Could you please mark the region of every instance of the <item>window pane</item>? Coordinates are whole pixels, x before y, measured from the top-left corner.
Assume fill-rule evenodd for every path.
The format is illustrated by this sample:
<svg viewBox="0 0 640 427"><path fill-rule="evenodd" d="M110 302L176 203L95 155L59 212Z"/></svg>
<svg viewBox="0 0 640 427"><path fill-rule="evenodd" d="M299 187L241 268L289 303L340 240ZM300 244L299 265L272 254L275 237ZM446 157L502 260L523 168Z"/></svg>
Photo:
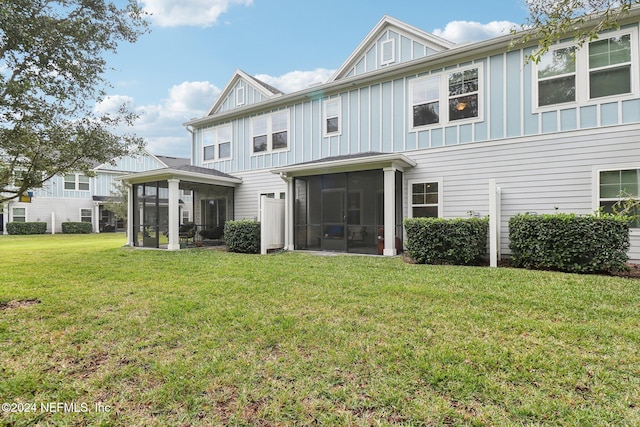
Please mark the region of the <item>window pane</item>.
<svg viewBox="0 0 640 427"><path fill-rule="evenodd" d="M590 73L590 97L594 98L613 95L629 93L631 92L631 73L630 66L627 66L619 68L607 69Z"/></svg>
<svg viewBox="0 0 640 427"><path fill-rule="evenodd" d="M13 208L13 216L25 216L26 210L25 208Z"/></svg>
<svg viewBox="0 0 640 427"><path fill-rule="evenodd" d="M618 64L632 61L631 60L631 47L630 36L629 34L619 37L615 37L590 43L589 46L589 67L594 68Z"/></svg>
<svg viewBox="0 0 640 427"><path fill-rule="evenodd" d="M422 104L431 101L437 100L439 97L439 77L436 77L414 82L413 87L413 105Z"/></svg>
<svg viewBox="0 0 640 427"><path fill-rule="evenodd" d="M418 194L414 193L412 197L412 204L416 205L421 204L427 204L426 199L424 194Z"/></svg>
<svg viewBox="0 0 640 427"><path fill-rule="evenodd" d="M573 54L575 50L575 47L568 47L561 49L557 49L549 52L542 57L538 66L538 77L541 78L552 77L575 72L575 58Z"/></svg>
<svg viewBox="0 0 640 427"><path fill-rule="evenodd" d="M203 131L203 146L212 145L215 143L215 131L213 130Z"/></svg>
<svg viewBox="0 0 640 427"><path fill-rule="evenodd" d="M78 189L84 191L89 191L89 177L84 175L79 175L78 178L79 185Z"/></svg>
<svg viewBox="0 0 640 427"><path fill-rule="evenodd" d="M429 206L431 207L414 207L413 210L413 217L432 217L437 218L438 216L438 208L434 206Z"/></svg>
<svg viewBox="0 0 640 427"><path fill-rule="evenodd" d="M634 170L621 170L621 188L625 193L636 196L640 194L640 169Z"/></svg>
<svg viewBox="0 0 640 427"><path fill-rule="evenodd" d="M567 77L552 79L539 82L538 99L538 105L542 106L575 101L575 76L572 75Z"/></svg>
<svg viewBox="0 0 640 427"><path fill-rule="evenodd" d="M274 113L272 116L272 132L285 131L288 127L288 112L284 112Z"/></svg>
<svg viewBox="0 0 640 427"><path fill-rule="evenodd" d="M287 140L288 138L287 131L283 131L285 132L280 132L272 134L272 149L279 149L286 148L288 144Z"/></svg>
<svg viewBox="0 0 640 427"><path fill-rule="evenodd" d="M461 97L450 99L449 104L449 115L451 121L475 117L478 117L478 95L471 95L469 96Z"/></svg>
<svg viewBox="0 0 640 427"><path fill-rule="evenodd" d="M92 218L92 211L89 209L81 209L81 214L80 212L82 222L91 222Z"/></svg>
<svg viewBox="0 0 640 427"><path fill-rule="evenodd" d="M218 129L218 142L224 142L231 141L231 126L223 126Z"/></svg>
<svg viewBox="0 0 640 427"><path fill-rule="evenodd" d="M265 135L261 135L263 136L258 136L253 138L253 151L254 153L258 152L262 152L267 150L267 136Z"/></svg>
<svg viewBox="0 0 640 427"><path fill-rule="evenodd" d="M205 146L203 155L205 161L209 160L213 160L215 156L215 146L211 145L209 146Z"/></svg>
<svg viewBox="0 0 640 427"><path fill-rule="evenodd" d="M326 122L327 122L327 126L326 131L327 134L332 133L338 132L339 130L339 121L338 117L334 117L332 118L328 118Z"/></svg>
<svg viewBox="0 0 640 427"><path fill-rule="evenodd" d="M65 175L64 180L64 189L67 190L75 190L76 187L75 182L75 175Z"/></svg>
<svg viewBox="0 0 640 427"><path fill-rule="evenodd" d="M231 155L230 147L232 143L228 142L226 143L221 143L219 146L219 150L218 157L222 159L225 158L229 158Z"/></svg>
<svg viewBox="0 0 640 427"><path fill-rule="evenodd" d="M474 68L460 72L453 73L449 75L449 96L453 96L478 91L478 69Z"/></svg>
<svg viewBox="0 0 640 427"><path fill-rule="evenodd" d="M326 116L327 118L332 117L334 117L338 115L340 111L340 107L339 100L340 99L336 100L327 101L326 106Z"/></svg>
<svg viewBox="0 0 640 427"><path fill-rule="evenodd" d="M432 124L439 123L439 102L433 102L428 104L416 105L413 108L413 125L414 127Z"/></svg>
<svg viewBox="0 0 640 427"><path fill-rule="evenodd" d="M266 135L267 131L267 118L263 116L262 117L258 117L253 119L252 123L253 129L253 135L256 136L262 135Z"/></svg>

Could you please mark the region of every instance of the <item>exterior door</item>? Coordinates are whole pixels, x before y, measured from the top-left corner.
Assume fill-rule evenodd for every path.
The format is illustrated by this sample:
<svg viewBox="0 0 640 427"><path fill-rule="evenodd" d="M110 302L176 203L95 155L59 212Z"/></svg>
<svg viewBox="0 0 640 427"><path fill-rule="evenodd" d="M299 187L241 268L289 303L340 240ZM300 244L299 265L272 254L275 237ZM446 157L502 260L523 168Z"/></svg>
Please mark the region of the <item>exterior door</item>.
<svg viewBox="0 0 640 427"><path fill-rule="evenodd" d="M322 219L323 227L322 250L346 252L347 248L346 229L347 222L346 203L346 189L342 188L336 189L326 189L322 190Z"/></svg>

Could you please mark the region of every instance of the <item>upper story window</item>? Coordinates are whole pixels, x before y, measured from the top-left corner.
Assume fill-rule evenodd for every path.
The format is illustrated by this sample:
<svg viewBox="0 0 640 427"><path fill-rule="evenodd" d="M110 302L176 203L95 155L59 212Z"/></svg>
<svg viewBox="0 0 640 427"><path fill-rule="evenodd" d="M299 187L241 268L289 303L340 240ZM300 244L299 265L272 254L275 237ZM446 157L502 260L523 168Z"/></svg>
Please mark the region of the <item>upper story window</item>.
<svg viewBox="0 0 640 427"><path fill-rule="evenodd" d="M571 46L553 50L542 57L538 66L538 105L543 106L575 101L576 93L575 89L576 79L575 47Z"/></svg>
<svg viewBox="0 0 640 427"><path fill-rule="evenodd" d="M534 88L537 92L535 98L538 108L568 103L596 101L604 97L631 95L636 89L637 71L634 64L637 34L636 29L631 29L603 35L607 37L592 42L580 49L572 45L563 45L550 49L540 60L536 67Z"/></svg>
<svg viewBox="0 0 640 427"><path fill-rule="evenodd" d="M241 106L245 104L245 88L241 86L236 88L236 106Z"/></svg>
<svg viewBox="0 0 640 427"><path fill-rule="evenodd" d="M395 62L395 39L390 39L381 43L381 54L380 65L387 65Z"/></svg>
<svg viewBox="0 0 640 427"><path fill-rule="evenodd" d="M287 109L267 115L258 116L253 118L251 123L252 137L253 153L263 153L271 151L287 149L288 145L289 113Z"/></svg>
<svg viewBox="0 0 640 427"><path fill-rule="evenodd" d="M341 97L326 100L324 103L325 120L324 135L327 136L339 135L341 131Z"/></svg>
<svg viewBox="0 0 640 427"><path fill-rule="evenodd" d="M438 123L440 120L440 76L423 79L415 82L412 87L413 109L413 126L415 127Z"/></svg>
<svg viewBox="0 0 640 427"><path fill-rule="evenodd" d="M64 190L69 190L90 191L90 181L88 176L81 174L68 174L64 176Z"/></svg>
<svg viewBox="0 0 640 427"><path fill-rule="evenodd" d="M412 111L411 119L413 128L439 124L444 124L462 120L481 120L482 66L479 64L474 66L445 73L427 76L412 80L410 84L410 107Z"/></svg>
<svg viewBox="0 0 640 427"><path fill-rule="evenodd" d="M228 125L219 126L215 128L205 130L203 133L203 160L206 161L222 160L231 158L231 151L232 129L231 124L226 124Z"/></svg>
<svg viewBox="0 0 640 427"><path fill-rule="evenodd" d="M612 37L606 39L593 42L589 44L589 78L590 98L595 98L613 95L626 94L631 92L631 34L625 34L620 36Z"/></svg>

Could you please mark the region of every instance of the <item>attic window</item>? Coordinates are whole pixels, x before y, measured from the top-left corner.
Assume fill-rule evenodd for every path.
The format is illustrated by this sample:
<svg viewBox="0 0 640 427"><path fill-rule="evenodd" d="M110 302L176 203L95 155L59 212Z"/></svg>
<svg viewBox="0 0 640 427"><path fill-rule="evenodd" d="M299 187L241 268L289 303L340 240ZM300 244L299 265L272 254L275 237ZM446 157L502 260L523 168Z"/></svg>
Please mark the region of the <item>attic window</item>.
<svg viewBox="0 0 640 427"><path fill-rule="evenodd" d="M244 87L241 86L236 89L236 106L241 106L245 104L245 92Z"/></svg>
<svg viewBox="0 0 640 427"><path fill-rule="evenodd" d="M381 58L380 65L387 65L395 62L395 39L390 39L385 41L381 45Z"/></svg>

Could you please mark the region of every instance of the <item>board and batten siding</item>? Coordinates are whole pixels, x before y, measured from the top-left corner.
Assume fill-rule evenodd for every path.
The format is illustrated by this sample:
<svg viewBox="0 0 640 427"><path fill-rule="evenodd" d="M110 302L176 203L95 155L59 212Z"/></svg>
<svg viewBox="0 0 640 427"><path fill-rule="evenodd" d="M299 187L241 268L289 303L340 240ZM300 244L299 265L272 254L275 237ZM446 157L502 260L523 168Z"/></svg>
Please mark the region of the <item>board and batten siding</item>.
<svg viewBox="0 0 640 427"><path fill-rule="evenodd" d="M481 92L482 119L478 121L443 124L419 129L411 129L410 83L414 79L429 75L444 73L456 69L458 65L430 70L387 81L363 86L325 97L320 90L307 101L295 103L287 107L289 114L289 146L286 150L252 154L251 118L256 116L233 119L232 159L202 163L202 127L194 132L196 164L233 174L244 171L267 169L334 156L372 151L387 152L409 152L413 150L453 146L518 137L551 134L640 122L640 99L608 99L587 105L563 106L541 112L533 111L533 65L525 63L525 50L516 50L458 64L462 66L477 65L482 68L482 88ZM337 97L341 100L341 131L339 135L327 137L323 134L323 101Z"/></svg>
<svg viewBox="0 0 640 427"><path fill-rule="evenodd" d="M450 149L445 148L414 151L407 155L419 164L404 174L405 182L404 200L405 218L408 213L408 195L411 189L406 185L408 181L427 182L442 179L443 189L443 216L447 218L468 217L471 210L483 216L489 215L489 179L495 179L501 190L501 249L503 254L509 254L508 239L508 219L519 213L534 212L539 214L561 212L581 214L591 214L598 205L596 174L599 169L640 168L640 124L569 133L558 133L542 136L510 139ZM630 256L633 261L640 261L640 230L632 230Z"/></svg>

